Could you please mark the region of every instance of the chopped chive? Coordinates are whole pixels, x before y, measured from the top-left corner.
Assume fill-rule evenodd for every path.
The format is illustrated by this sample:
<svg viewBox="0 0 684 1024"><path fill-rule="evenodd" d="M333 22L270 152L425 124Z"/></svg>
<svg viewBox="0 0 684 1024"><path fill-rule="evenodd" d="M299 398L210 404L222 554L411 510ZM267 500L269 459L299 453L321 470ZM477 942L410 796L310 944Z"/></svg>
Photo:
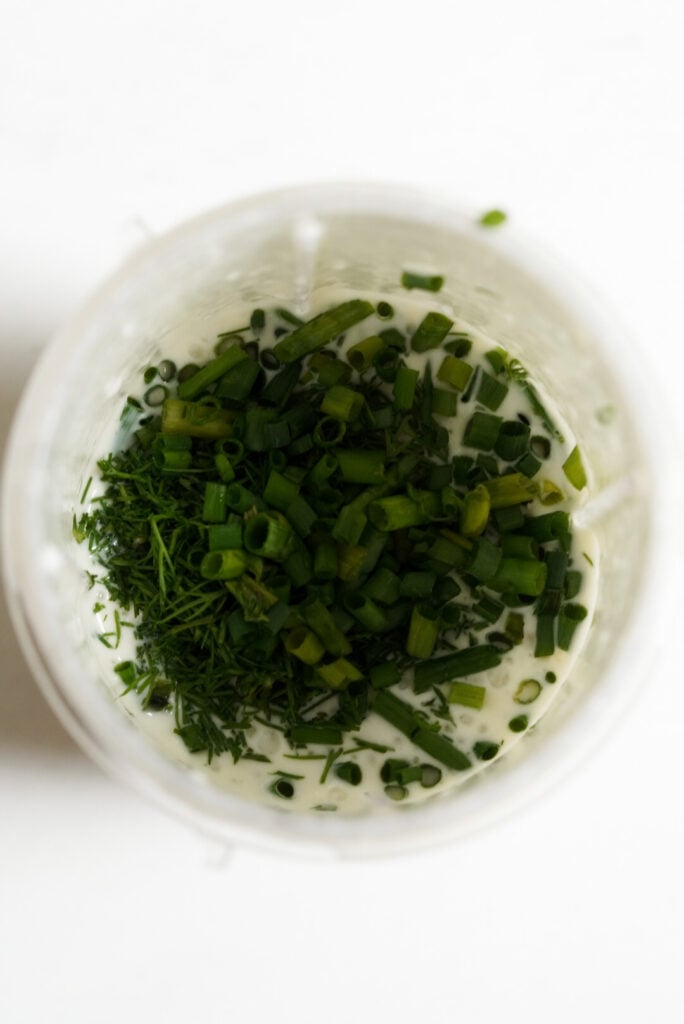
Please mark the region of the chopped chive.
<svg viewBox="0 0 684 1024"><path fill-rule="evenodd" d="M412 408L415 394L416 387L419 377L419 372L408 368L402 363L397 368L396 375L393 386L394 402L396 409L403 411L408 411Z"/></svg>
<svg viewBox="0 0 684 1024"><path fill-rule="evenodd" d="M499 745L488 741L477 741L473 747L473 752L476 758L483 761L488 761L493 759L497 754L499 750Z"/></svg>
<svg viewBox="0 0 684 1024"><path fill-rule="evenodd" d="M455 681L451 686L448 692L447 699L450 704L456 704L480 710L484 703L486 692L485 687L480 686L460 681Z"/></svg>
<svg viewBox="0 0 684 1024"><path fill-rule="evenodd" d="M325 395L320 407L323 413L345 423L355 420L361 412L364 403L363 394L343 386L333 386Z"/></svg>
<svg viewBox="0 0 684 1024"><path fill-rule="evenodd" d="M316 668L317 673L327 687L334 690L341 690L347 687L349 683L357 681L363 678L361 672L351 663L344 658L339 658L335 661L327 664L319 664Z"/></svg>
<svg viewBox="0 0 684 1024"><path fill-rule="evenodd" d="M439 629L439 615L429 604L423 604L414 606L411 617L408 636L406 642L406 651L409 656L415 658L429 658L432 654L437 640Z"/></svg>
<svg viewBox="0 0 684 1024"><path fill-rule="evenodd" d="M341 508L331 531L332 538L338 542L350 545L357 545L368 522L366 515L356 507L350 504Z"/></svg>
<svg viewBox="0 0 684 1024"><path fill-rule="evenodd" d="M434 415L438 415L446 417L452 417L456 415L458 402L458 396L452 392L447 391L443 389L434 388L432 392L432 397L431 410Z"/></svg>
<svg viewBox="0 0 684 1024"><path fill-rule="evenodd" d="M382 483L385 478L385 464L386 456L384 451L336 449L335 454L342 479L349 483L362 484L373 484Z"/></svg>
<svg viewBox="0 0 684 1024"><path fill-rule="evenodd" d="M521 473L513 473L486 481L484 485L489 493L492 509L499 509L530 501L536 495L536 485Z"/></svg>
<svg viewBox="0 0 684 1024"><path fill-rule="evenodd" d="M260 513L247 521L244 530L244 540L245 548L252 553L275 561L282 562L292 553L294 546L293 532L289 522L281 513L272 511L265 513Z"/></svg>
<svg viewBox="0 0 684 1024"><path fill-rule="evenodd" d="M414 333L410 343L413 351L421 353L439 347L453 325L453 321L441 313L431 312L425 316Z"/></svg>
<svg viewBox="0 0 684 1024"><path fill-rule="evenodd" d="M335 623L329 611L318 598L312 597L303 602L298 608L305 621L321 640L328 652L336 656L341 656L351 652L352 647L348 640Z"/></svg>
<svg viewBox="0 0 684 1024"><path fill-rule="evenodd" d="M371 599L386 605L394 604L398 601L400 596L401 578L393 571L385 567L381 567L363 584L363 593Z"/></svg>
<svg viewBox="0 0 684 1024"><path fill-rule="evenodd" d="M444 277L440 275L425 275L404 271L401 277L401 283L404 288L409 289L418 289L435 293L441 290L444 282Z"/></svg>
<svg viewBox="0 0 684 1024"><path fill-rule="evenodd" d="M242 547L242 518L231 514L228 522L220 525L213 525L208 527L207 533L209 550L212 551L231 549L238 549Z"/></svg>
<svg viewBox="0 0 684 1024"><path fill-rule="evenodd" d="M520 457L527 451L530 435L530 429L528 425L516 420L502 422L494 448L495 453L507 461L511 462Z"/></svg>
<svg viewBox="0 0 684 1024"><path fill-rule="evenodd" d="M465 391L473 371L472 366L461 359L451 355L447 355L442 362L437 374L438 379L450 385L460 391Z"/></svg>
<svg viewBox="0 0 684 1024"><path fill-rule="evenodd" d="M314 429L313 434L314 443L321 447L332 447L338 445L344 437L346 432L346 422L332 416L325 416L319 420Z"/></svg>
<svg viewBox="0 0 684 1024"><path fill-rule="evenodd" d="M394 531L417 525L423 522L425 518L418 505L405 495L397 495L371 502L368 508L368 515L371 522L377 529L387 532Z"/></svg>
<svg viewBox="0 0 684 1024"><path fill-rule="evenodd" d="M386 625L386 618L385 613L370 597L359 591L349 594L344 605L351 615L356 619L370 632L382 632Z"/></svg>
<svg viewBox="0 0 684 1024"><path fill-rule="evenodd" d="M285 799L291 799L294 795L295 789L291 781L282 777L274 781L270 787L270 792L279 797Z"/></svg>
<svg viewBox="0 0 684 1024"><path fill-rule="evenodd" d="M532 537L540 543L546 543L553 540L557 540L568 533L570 529L569 513L562 511L557 511L534 517L532 516L526 518L522 527L522 533Z"/></svg>
<svg viewBox="0 0 684 1024"><path fill-rule="evenodd" d="M322 660L325 653L325 649L317 636L311 631L302 626L290 632L285 641L285 649L291 654L306 664L315 665Z"/></svg>
<svg viewBox="0 0 684 1024"><path fill-rule="evenodd" d="M534 702L541 692L542 686L536 679L525 679L518 686L513 697L516 703L525 705Z"/></svg>
<svg viewBox="0 0 684 1024"><path fill-rule="evenodd" d="M428 764L420 765L421 768L420 783L423 788L432 788L438 784L442 778L442 771L436 766Z"/></svg>
<svg viewBox="0 0 684 1024"><path fill-rule="evenodd" d="M483 451L492 451L498 437L500 427L503 422L502 418L487 413L475 412L466 425L463 442L466 446Z"/></svg>
<svg viewBox="0 0 684 1024"><path fill-rule="evenodd" d="M265 503L255 494L240 484L233 483L226 486L226 499L228 507L235 512L243 513L255 508L263 508Z"/></svg>
<svg viewBox="0 0 684 1024"><path fill-rule="evenodd" d="M494 648L488 645L481 645L464 649L448 655L419 662L414 666L414 689L416 693L423 693L434 685L452 681L460 676L473 675L497 666L501 663L501 654Z"/></svg>
<svg viewBox="0 0 684 1024"><path fill-rule="evenodd" d="M455 770L464 770L470 767L471 762L447 737L430 731L421 726L413 708L386 690L376 691L373 701L373 710L410 739L417 746L443 764Z"/></svg>
<svg viewBox="0 0 684 1024"><path fill-rule="evenodd" d="M563 472L569 481L575 489L580 490L584 488L587 483L587 479L579 447L576 445L562 465Z"/></svg>
<svg viewBox="0 0 684 1024"><path fill-rule="evenodd" d="M477 392L476 399L479 403L492 411L496 411L500 407L508 392L508 386L497 380L486 372L482 371L479 378L479 386Z"/></svg>
<svg viewBox="0 0 684 1024"><path fill-rule="evenodd" d="M588 613L586 607L580 604L573 603L568 603L562 607L558 617L558 646L565 651L569 650L575 631L581 622L586 618Z"/></svg>
<svg viewBox="0 0 684 1024"><path fill-rule="evenodd" d="M238 345L231 347L205 365L190 377L182 381L178 387L178 395L180 399L192 400L202 393L208 386L216 381L235 365L243 360L247 359L247 355L244 349Z"/></svg>
<svg viewBox="0 0 684 1024"><path fill-rule="evenodd" d="M495 572L487 581L487 586L491 589L500 593L512 593L533 596L538 596L544 589L547 572L546 563L525 559L502 557Z"/></svg>
<svg viewBox="0 0 684 1024"><path fill-rule="evenodd" d="M281 362L289 363L319 349L351 327L365 319L375 311L373 305L365 300L353 299L318 315L311 320L299 326L288 336L279 341L274 347L274 353Z"/></svg>
<svg viewBox="0 0 684 1024"><path fill-rule="evenodd" d="M373 666L369 672L369 678L372 686L376 689L382 689L395 684L401 679L401 673L396 663L389 661Z"/></svg>
<svg viewBox="0 0 684 1024"><path fill-rule="evenodd" d="M244 552L238 549L231 549L227 550L215 550L206 554L202 560L200 567L201 576L209 580L231 580L241 576L246 569L248 564L247 557Z"/></svg>
<svg viewBox="0 0 684 1024"><path fill-rule="evenodd" d="M483 533L487 525L491 506L490 493L484 485L479 485L467 493L464 500L461 518L461 531L464 537L474 537Z"/></svg>
<svg viewBox="0 0 684 1024"><path fill-rule="evenodd" d="M519 715L511 719L508 724L510 730L516 733L523 732L528 727L529 721L528 716L524 715Z"/></svg>
<svg viewBox="0 0 684 1024"><path fill-rule="evenodd" d="M248 359L239 362L234 366L219 379L214 393L217 397L237 403L243 402L251 393L261 372L258 364Z"/></svg>
<svg viewBox="0 0 684 1024"><path fill-rule="evenodd" d="M334 771L336 776L343 781L351 785L355 786L359 785L362 780L362 771L358 764L354 762L340 762L335 766Z"/></svg>
<svg viewBox="0 0 684 1024"><path fill-rule="evenodd" d="M306 745L310 743L332 746L338 745L342 743L342 731L338 726L321 724L305 724L292 726L290 730L290 738L293 744L298 745Z"/></svg>
<svg viewBox="0 0 684 1024"><path fill-rule="evenodd" d="M350 347L346 354L348 360L353 369L359 373L363 373L369 369L373 364L375 357L385 348L385 341L378 335L369 337L358 343Z"/></svg>
<svg viewBox="0 0 684 1024"><path fill-rule="evenodd" d="M213 406L174 399L165 399L162 408L161 429L163 433L210 439L219 439L229 437L233 429L232 424L235 417L234 413Z"/></svg>
<svg viewBox="0 0 684 1024"><path fill-rule="evenodd" d="M227 489L225 484L209 482L205 484L202 518L204 522L215 523L220 523L224 521L226 517L227 505Z"/></svg>

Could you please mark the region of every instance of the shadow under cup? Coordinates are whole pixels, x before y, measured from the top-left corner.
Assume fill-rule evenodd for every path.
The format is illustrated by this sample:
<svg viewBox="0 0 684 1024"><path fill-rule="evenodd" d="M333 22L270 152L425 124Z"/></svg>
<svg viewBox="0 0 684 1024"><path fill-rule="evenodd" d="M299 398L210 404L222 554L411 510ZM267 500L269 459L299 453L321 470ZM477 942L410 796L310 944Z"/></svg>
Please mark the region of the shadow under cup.
<svg viewBox="0 0 684 1024"><path fill-rule="evenodd" d="M407 849L471 831L519 805L583 757L623 707L640 653L637 637L650 556L653 509L650 466L634 428L636 380L614 374L625 334L560 270L505 229L487 232L447 205L405 189L358 186L324 186L283 191L232 204L170 233L133 258L48 347L32 378L15 421L6 468L4 510L6 580L13 619L30 664L52 706L81 745L105 767L184 816L226 838L247 840L277 848L358 855ZM452 793L419 806L358 818L288 814L246 802L212 786L205 774L178 767L159 754L116 705L116 687L98 650L81 554L71 535L72 517L96 459L109 451L126 394L140 390L141 371L180 344L206 343L221 330L240 324L255 306L281 305L306 313L311 296L328 288L401 294L400 275L405 268L442 273L446 282L433 303L449 310L519 358L556 404L574 432L590 471L591 499L580 515L596 534L602 555L596 617L572 674L545 718L510 754Z"/></svg>

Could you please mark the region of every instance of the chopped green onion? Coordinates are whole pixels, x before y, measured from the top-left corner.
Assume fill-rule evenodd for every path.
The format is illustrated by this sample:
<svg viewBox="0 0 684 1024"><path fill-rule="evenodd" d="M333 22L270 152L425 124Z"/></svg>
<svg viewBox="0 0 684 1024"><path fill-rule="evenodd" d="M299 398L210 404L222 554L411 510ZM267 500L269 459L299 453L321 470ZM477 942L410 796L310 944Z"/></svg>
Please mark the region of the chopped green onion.
<svg viewBox="0 0 684 1024"><path fill-rule="evenodd" d="M587 484L587 479L579 447L575 446L570 454L564 462L562 468L565 475L574 488L581 491Z"/></svg>
<svg viewBox="0 0 684 1024"><path fill-rule="evenodd" d="M580 604L568 603L563 606L558 617L558 646L565 651L569 650L575 631L580 623L586 618L588 613L586 607Z"/></svg>
<svg viewBox="0 0 684 1024"><path fill-rule="evenodd" d="M437 640L439 629L439 620L437 612L428 604L414 605L411 617L408 636L406 643L406 651L409 656L415 658L429 658L432 654Z"/></svg>
<svg viewBox="0 0 684 1024"><path fill-rule="evenodd" d="M485 486L479 484L475 489L467 493L464 500L461 518L461 531L464 537L474 537L483 533L487 525L491 504L489 492Z"/></svg>
<svg viewBox="0 0 684 1024"><path fill-rule="evenodd" d="M489 492L492 509L499 509L530 501L536 495L536 485L521 473L513 473L486 481L484 485Z"/></svg>
<svg viewBox="0 0 684 1024"><path fill-rule="evenodd" d="M501 663L501 654L493 647L486 645L481 645L463 649L448 655L419 662L414 666L414 689L416 693L423 693L432 686L451 681L460 676L473 675L497 666Z"/></svg>
<svg viewBox="0 0 684 1024"><path fill-rule="evenodd" d="M302 626L290 632L285 641L285 647L288 652L306 664L315 665L322 660L325 653L325 649L317 636L311 631Z"/></svg>
<svg viewBox="0 0 684 1024"><path fill-rule="evenodd" d="M332 746L338 745L342 743L342 730L337 726L321 724L305 724L292 726L290 730L290 738L293 744L300 745L306 745L310 743Z"/></svg>
<svg viewBox="0 0 684 1024"><path fill-rule="evenodd" d="M499 750L499 746L498 744L486 741L477 741L473 747L473 753L479 760L486 761L492 760L497 754Z"/></svg>
<svg viewBox="0 0 684 1024"><path fill-rule="evenodd" d="M416 387L419 377L419 372L408 368L402 363L397 367L396 376L394 380L393 390L394 398L394 407L400 411L408 411L412 408L415 394Z"/></svg>
<svg viewBox="0 0 684 1024"><path fill-rule="evenodd" d="M372 600L366 595L358 591L348 595L345 605L350 614L362 624L369 632L381 632L386 626L386 617L384 611Z"/></svg>
<svg viewBox="0 0 684 1024"><path fill-rule="evenodd" d="M444 359L437 373L438 379L450 385L460 391L464 391L468 383L473 372L472 366L461 359L451 355L447 355Z"/></svg>
<svg viewBox="0 0 684 1024"><path fill-rule="evenodd" d="M447 391L443 389L433 388L432 395L431 410L434 415L438 415L446 417L452 417L456 415L458 402L458 396L452 392Z"/></svg>
<svg viewBox="0 0 684 1024"><path fill-rule="evenodd" d="M340 762L335 766L334 771L336 776L343 781L351 785L355 786L359 785L362 780L362 769L354 762Z"/></svg>
<svg viewBox="0 0 684 1024"><path fill-rule="evenodd" d="M350 347L346 354L350 365L359 373L363 373L371 367L375 358L385 346L384 340L379 336L371 336L356 344Z"/></svg>
<svg viewBox="0 0 684 1024"><path fill-rule="evenodd" d="M205 486L202 518L204 522L216 523L220 523L224 521L226 517L227 505L227 489L225 484L220 483L207 482Z"/></svg>
<svg viewBox="0 0 684 1024"><path fill-rule="evenodd" d="M328 652L336 656L341 656L351 652L352 647L348 640L335 623L329 611L317 597L311 597L304 601L298 608L305 621L321 640Z"/></svg>
<svg viewBox="0 0 684 1024"><path fill-rule="evenodd" d="M429 312L423 319L414 333L410 343L413 351L421 353L439 347L448 334L450 329L453 325L453 321L441 313Z"/></svg>
<svg viewBox="0 0 684 1024"><path fill-rule="evenodd" d="M413 708L386 690L380 690L375 693L373 701L373 710L401 732L408 736L413 743L441 763L455 770L464 770L470 767L471 762L447 737L433 732L420 726L419 721Z"/></svg>
<svg viewBox="0 0 684 1024"><path fill-rule="evenodd" d="M444 277L440 275L425 275L404 271L401 277L401 283L404 288L409 289L419 289L435 293L440 290L444 282Z"/></svg>
<svg viewBox="0 0 684 1024"><path fill-rule="evenodd" d="M480 710L484 703L486 692L485 687L467 683L460 681L455 681L451 686L447 695L447 699L450 704L456 704Z"/></svg>
<svg viewBox="0 0 684 1024"><path fill-rule="evenodd" d="M511 719L508 724L510 731L517 733L525 731L529 723L528 715L519 715Z"/></svg>
<svg viewBox="0 0 684 1024"><path fill-rule="evenodd" d="M546 580L547 566L542 562L525 559L503 557L500 561L495 573L487 579L487 586L491 589L500 593L513 593L531 596L537 596L543 592Z"/></svg>
<svg viewBox="0 0 684 1024"><path fill-rule="evenodd" d="M325 395L320 407L323 413L346 423L355 420L362 410L364 403L363 394L343 386L333 386Z"/></svg>
<svg viewBox="0 0 684 1024"><path fill-rule="evenodd" d="M517 688L513 697L516 703L525 705L534 702L541 692L542 686L536 679L526 679L521 682Z"/></svg>
<svg viewBox="0 0 684 1024"><path fill-rule="evenodd" d="M530 427L516 419L502 423L493 450L503 459L510 462L524 455L528 446L530 435Z"/></svg>
<svg viewBox="0 0 684 1024"><path fill-rule="evenodd" d="M417 525L425 521L425 517L417 504L405 495L396 495L390 497L373 501L368 507L368 515L371 522L377 529L387 532L395 531Z"/></svg>
<svg viewBox="0 0 684 1024"><path fill-rule="evenodd" d="M247 522L244 529L244 543L247 550L256 555L276 561L282 562L292 553L294 546L293 532L289 522L283 515L277 512L271 511L264 513L259 513Z"/></svg>
<svg viewBox="0 0 684 1024"><path fill-rule="evenodd" d="M346 688L350 683L362 679L362 673L352 664L344 658L339 658L335 661L327 664L319 664L316 668L317 673L327 687L334 690L341 690Z"/></svg>
<svg viewBox="0 0 684 1024"><path fill-rule="evenodd" d="M235 365L243 360L247 359L247 354L242 347L236 345L229 348L205 365L190 377L182 381L178 387L178 395L181 400L192 400L202 393L208 386L216 381Z"/></svg>
<svg viewBox="0 0 684 1024"><path fill-rule="evenodd" d="M500 407L508 392L508 386L497 380L486 372L482 371L479 378L479 387L477 393L476 399L479 403L492 411L496 411Z"/></svg>
<svg viewBox="0 0 684 1024"><path fill-rule="evenodd" d="M277 343L274 347L274 353L281 362L288 363L298 359L322 347L344 332L370 315L375 311L373 305L365 300L353 299L341 304L335 308L322 313L298 327L288 336Z"/></svg>
<svg viewBox="0 0 684 1024"><path fill-rule="evenodd" d="M237 548L227 550L214 550L206 554L202 560L200 567L201 576L209 580L231 580L241 576L248 566L248 560L246 554Z"/></svg>
<svg viewBox="0 0 684 1024"><path fill-rule="evenodd" d="M234 413L213 406L174 399L165 399L162 408L161 429L164 434L182 435L190 437L221 439L230 436L233 429L232 424L235 417Z"/></svg>
<svg viewBox="0 0 684 1024"><path fill-rule="evenodd" d="M220 525L209 526L207 532L209 550L212 551L231 549L237 549L242 547L242 535L243 529L241 517L231 515L228 522Z"/></svg>
<svg viewBox="0 0 684 1024"><path fill-rule="evenodd" d="M373 666L369 672L369 678L372 686L376 689L382 689L391 686L400 681L401 677L401 673L396 663L389 661Z"/></svg>
<svg viewBox="0 0 684 1024"><path fill-rule="evenodd" d="M466 446L483 451L492 451L498 437L500 427L503 418L485 413L475 412L467 423L464 434L463 442Z"/></svg>
<svg viewBox="0 0 684 1024"><path fill-rule="evenodd" d="M362 484L373 484L382 483L385 478L385 462L386 456L383 451L367 450L357 450L337 449L335 453L342 479L349 483Z"/></svg>

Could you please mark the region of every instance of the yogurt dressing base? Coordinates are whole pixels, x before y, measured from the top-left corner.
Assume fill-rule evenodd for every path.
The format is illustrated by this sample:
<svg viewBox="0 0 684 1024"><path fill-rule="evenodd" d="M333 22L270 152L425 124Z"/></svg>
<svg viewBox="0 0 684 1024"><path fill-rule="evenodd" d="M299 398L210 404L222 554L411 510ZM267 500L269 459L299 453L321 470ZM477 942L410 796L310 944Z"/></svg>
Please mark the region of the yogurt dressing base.
<svg viewBox="0 0 684 1024"><path fill-rule="evenodd" d="M362 770L362 782L356 787L341 781L330 771L324 784L320 782L330 748L311 744L295 752L279 731L257 724L246 735L254 752L269 757L269 763L244 759L235 764L227 753L206 764L206 754L191 754L175 731L174 710L144 712L135 693L120 695L119 680L113 670L117 662L136 658L133 628L123 627L117 648L110 649L95 643L105 679L109 680L118 702L161 753L180 766L204 773L212 784L244 798L287 810L357 814L397 806L387 796L379 771L387 758L399 758L414 764L436 763L382 718L371 711L358 732L346 733L340 760L352 758ZM534 658L535 622L531 607L515 609L525 615L524 641L505 654L500 665L466 680L486 687L486 698L480 711L450 704L451 722L440 719L441 731L472 759L472 767L460 773L441 766L442 780L429 790L416 783L409 785L401 807L452 791L494 762L475 759L471 749L478 740L501 745L494 761L506 755L526 733L511 731L509 721L522 714L528 716L528 732L556 699L584 643L596 603L599 554L594 534L573 524L572 568L582 571L582 588L574 599L590 612L576 632L569 652L558 650L549 658ZM389 321L372 316L347 332L339 352L388 326L396 326L410 336L427 311L440 309L455 320L453 330L466 332L474 344L466 360L476 365L497 343L458 318L434 296L391 296L395 317ZM205 362L212 357L217 334L232 327L224 312L201 325L198 337L188 340L188 327L165 336L148 362L168 358L180 364L190 361ZM567 424L546 394L541 395L544 405L566 439L556 442L535 480L549 479L561 488L565 499L552 508L575 513L585 503L590 486L577 493L566 479L561 466L576 443ZM309 308L295 310L306 319L351 297L363 297L375 302L388 299L383 294L351 292L333 288L319 290ZM100 632L111 632L115 609L101 584L85 594L83 615L92 617L95 602L104 607L96 614ZM541 423L534 416L521 390L513 382L497 414L510 419L522 411L530 418L533 432L544 433ZM440 350L420 354L409 351L403 356L407 365L422 372L430 361L434 376L444 353ZM469 416L461 405L456 417L441 421L451 428L451 455L461 450L462 433ZM417 696L408 677L391 689L402 699L420 708L433 698L431 692ZM520 682L534 678L542 688L534 703L523 705L513 699ZM271 785L283 773L293 776L294 795L287 801L270 792ZM116 434L118 424L112 424L107 451L126 440ZM387 752L357 748L357 739L390 748ZM102 569L85 551L84 568L97 574ZM105 489L94 473L90 499ZM536 500L529 507L533 515L551 510ZM249 318L241 310L232 321L239 327ZM262 332L261 344L269 345L270 339ZM130 615L120 613L122 620L130 621ZM122 407L127 393L122 390Z"/></svg>

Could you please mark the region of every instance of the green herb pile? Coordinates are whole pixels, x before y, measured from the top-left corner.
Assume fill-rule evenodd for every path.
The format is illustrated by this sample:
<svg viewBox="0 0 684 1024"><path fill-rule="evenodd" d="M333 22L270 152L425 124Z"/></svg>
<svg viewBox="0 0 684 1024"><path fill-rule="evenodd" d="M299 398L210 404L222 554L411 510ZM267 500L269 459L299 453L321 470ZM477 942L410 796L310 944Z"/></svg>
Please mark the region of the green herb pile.
<svg viewBox="0 0 684 1024"><path fill-rule="evenodd" d="M560 499L558 488L536 478L558 434L521 366L499 349L489 353L487 367L468 361L471 343L444 314L429 311L410 337L389 325L340 353L344 333L371 316L391 322L392 306L354 298L304 323L286 310L254 310L249 327L220 337L216 356L204 365L177 368L167 360L146 373L145 405L130 398L125 414L137 423L128 446L98 463L107 490L73 526L104 566L103 580L114 603L135 614L136 659L116 666L125 688L138 690L147 708L173 707L178 732L189 750L266 760L252 750L245 732L256 721L283 731L291 745L339 744L346 732L358 729L371 709L409 736L415 746L449 769L465 770L472 762L439 728L447 700L480 707L483 689L461 680L496 666L523 637L526 606L535 605L537 657L568 648L575 627L587 612L574 602L581 575L569 568L570 516L560 509L532 516L527 505L536 496L548 505ZM391 689L407 672L416 692L433 695L434 715L416 709ZM519 388L532 412L507 421L496 413L511 387ZM434 372L409 369L404 354L439 349ZM465 421L464 448L453 457L449 450L449 420L457 415ZM577 449L563 468L576 489L586 481ZM276 324L273 348L259 344L267 322ZM442 279L430 277L422 287L437 291ZM497 748L474 754L487 759Z"/></svg>

